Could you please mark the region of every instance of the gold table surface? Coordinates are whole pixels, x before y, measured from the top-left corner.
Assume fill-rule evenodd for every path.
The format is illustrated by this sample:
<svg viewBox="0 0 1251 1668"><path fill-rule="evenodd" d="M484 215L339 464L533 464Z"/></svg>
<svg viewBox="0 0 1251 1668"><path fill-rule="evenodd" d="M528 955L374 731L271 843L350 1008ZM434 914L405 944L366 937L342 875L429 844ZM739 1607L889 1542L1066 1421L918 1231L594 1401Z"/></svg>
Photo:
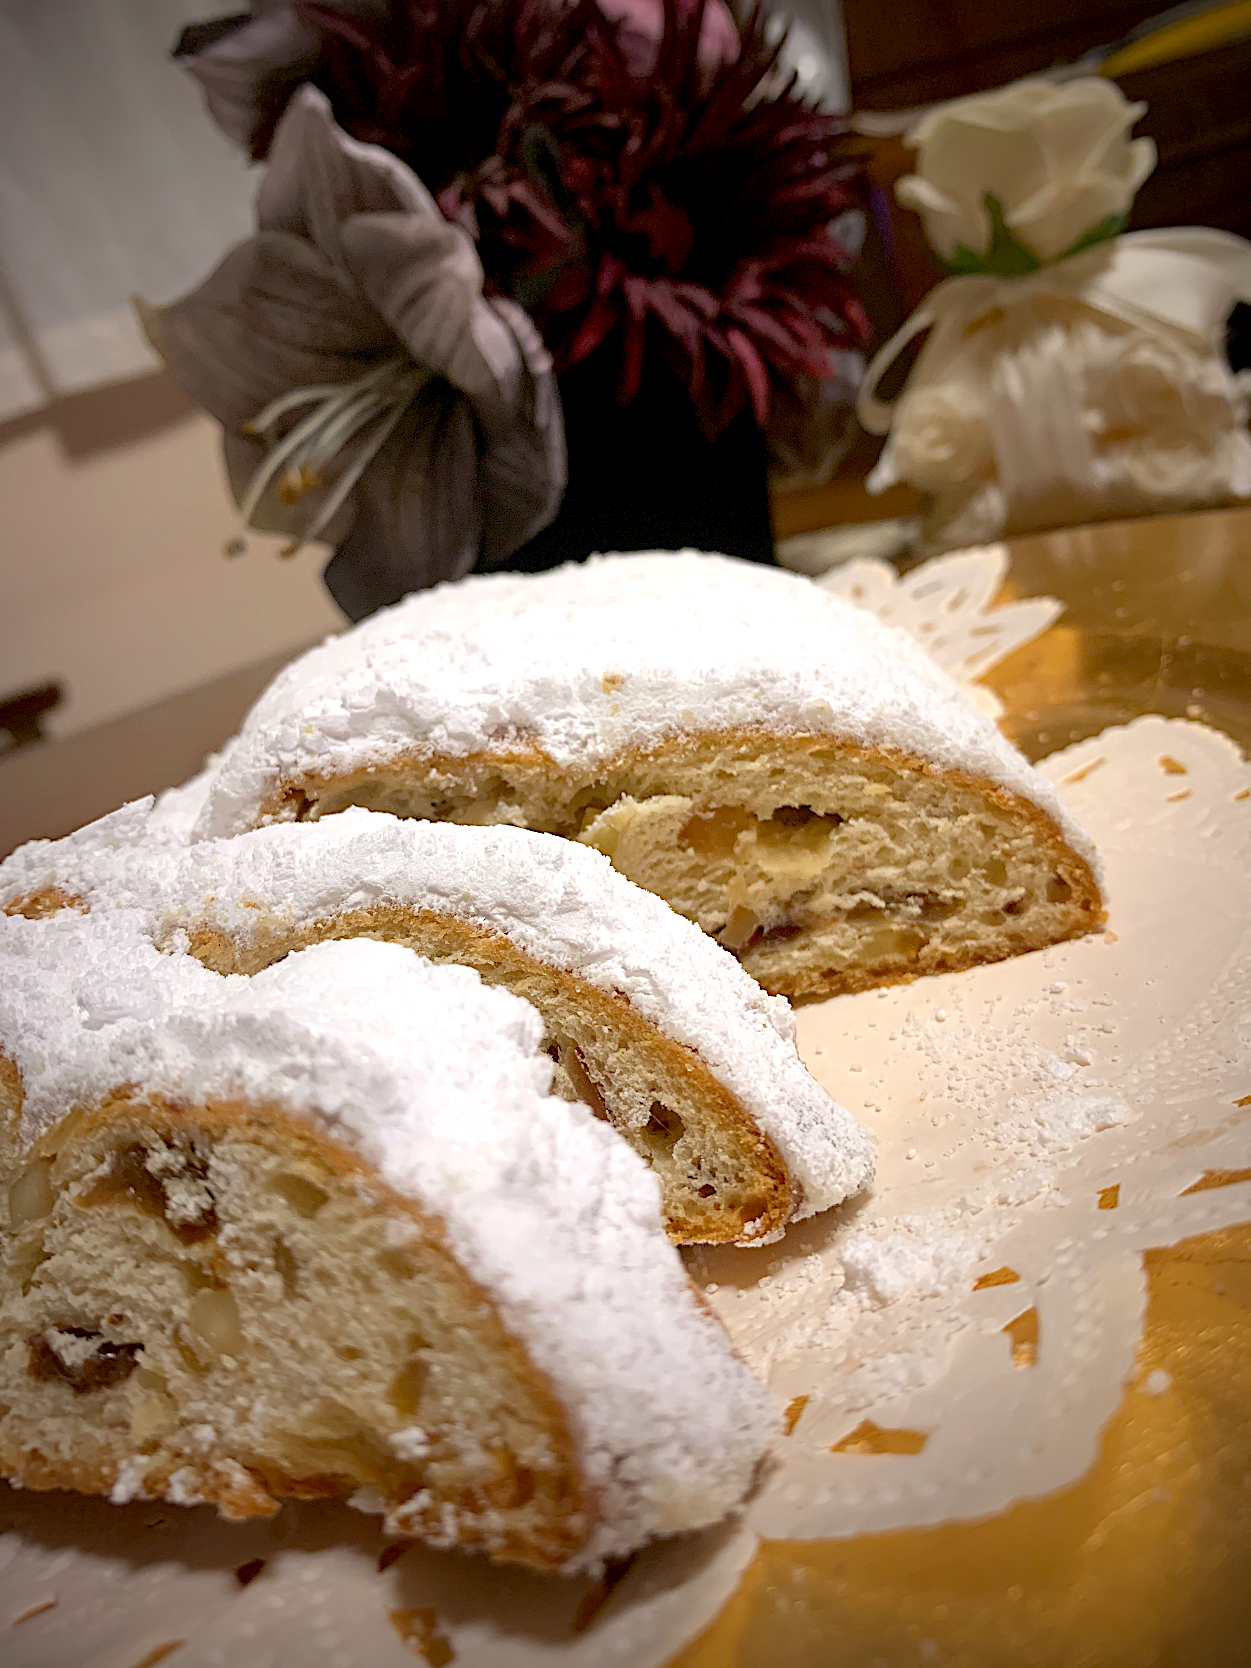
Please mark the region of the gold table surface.
<svg viewBox="0 0 1251 1668"><path fill-rule="evenodd" d="M1148 1305L1135 1371L1090 1471L1072 1485L987 1519L834 1540L762 1543L726 1608L669 1668L1016 1668L1240 1668L1251 1663L1251 1222L1147 1253ZM1052 595L1066 604L1060 621L986 677L1007 706L1002 727L1034 759L1148 712L1200 720L1224 731L1251 753L1251 508L1084 527L1013 541L1006 592L1014 596ZM1138 1388L1158 1367L1169 1372L1172 1388L1159 1397ZM1250 886L1231 908L1251 904Z"/></svg>

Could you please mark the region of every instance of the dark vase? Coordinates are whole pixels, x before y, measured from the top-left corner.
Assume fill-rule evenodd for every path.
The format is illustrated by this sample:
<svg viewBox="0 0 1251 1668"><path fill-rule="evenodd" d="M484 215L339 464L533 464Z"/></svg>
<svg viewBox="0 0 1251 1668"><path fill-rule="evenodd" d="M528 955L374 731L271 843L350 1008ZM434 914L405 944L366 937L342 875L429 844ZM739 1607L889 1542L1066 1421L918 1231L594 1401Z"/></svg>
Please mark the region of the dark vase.
<svg viewBox="0 0 1251 1668"><path fill-rule="evenodd" d="M636 399L622 409L616 398L619 367L614 354L599 353L559 376L568 452L568 484L557 518L503 564L506 570L536 572L598 552L691 548L774 564L766 443L747 406L713 443L704 438L685 388L662 366L646 374Z"/></svg>

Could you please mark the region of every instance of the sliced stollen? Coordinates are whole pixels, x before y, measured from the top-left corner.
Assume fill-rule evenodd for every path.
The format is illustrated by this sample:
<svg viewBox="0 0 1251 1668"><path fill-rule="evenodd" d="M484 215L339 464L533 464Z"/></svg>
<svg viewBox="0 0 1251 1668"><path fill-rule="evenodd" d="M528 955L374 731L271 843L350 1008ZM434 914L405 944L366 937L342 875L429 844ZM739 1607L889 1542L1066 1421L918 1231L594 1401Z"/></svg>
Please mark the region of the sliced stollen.
<svg viewBox="0 0 1251 1668"><path fill-rule="evenodd" d="M733 951L766 989L795 997L827 994L1003 958L1092 931L1104 918L1095 853L1047 783L908 636L794 575L720 557L687 552L605 557L537 576L482 575L415 595L307 653L275 678L219 761L193 837L232 835L268 822L314 820L354 804L435 821L518 824L586 842Z"/></svg>
<svg viewBox="0 0 1251 1668"><path fill-rule="evenodd" d="M251 974L310 942L364 936L404 943L428 958L472 966L488 983L505 985L540 1009L560 1091L606 1117L651 1165L661 1180L668 1230L678 1243L759 1243L778 1236L787 1222L838 1204L872 1179L872 1140L805 1070L795 1049L793 1017L784 999L767 996L730 955L659 900L623 877L595 850L530 830L420 822L357 809L310 824L283 824L187 847L162 833L164 822L144 800L56 842L31 843L0 865L0 910L41 916L69 903L82 910L138 909L154 944L175 954L187 952L217 972Z"/></svg>
<svg viewBox="0 0 1251 1668"><path fill-rule="evenodd" d="M390 1530L546 1569L583 1570L659 1536L713 1522L743 1499L776 1429L770 1403L694 1290L660 1226L658 1184L634 1152L583 1107L552 1096L541 1018L529 1005L462 968L433 966L402 946L363 941L316 945L249 979L214 975L190 957L161 954L131 911L0 921L0 1122L7 1149L0 1167L0 1473L24 1486L216 1504L227 1517L268 1515L282 1497L348 1496L386 1511Z"/></svg>

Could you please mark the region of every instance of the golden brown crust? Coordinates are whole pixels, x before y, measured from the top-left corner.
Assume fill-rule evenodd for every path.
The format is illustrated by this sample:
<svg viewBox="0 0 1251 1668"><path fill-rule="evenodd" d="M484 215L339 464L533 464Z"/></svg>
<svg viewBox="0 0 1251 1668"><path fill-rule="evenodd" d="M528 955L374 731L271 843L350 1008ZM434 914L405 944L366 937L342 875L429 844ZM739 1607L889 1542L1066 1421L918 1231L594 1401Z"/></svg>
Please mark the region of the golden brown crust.
<svg viewBox="0 0 1251 1668"><path fill-rule="evenodd" d="M89 913L89 906L85 899L57 885L48 885L16 898L6 905L3 912L6 916L23 918L31 920L45 919L67 908L74 909L84 913Z"/></svg>
<svg viewBox="0 0 1251 1668"><path fill-rule="evenodd" d="M24 1099L24 1092L20 1073L16 1064L0 1051L0 1173L7 1169L18 1151L19 1128Z"/></svg>
<svg viewBox="0 0 1251 1668"><path fill-rule="evenodd" d="M293 929L271 917L245 947L215 927L189 926L189 952L215 972L253 974L298 949L327 940L366 937L408 943L429 959L474 967L487 983L505 985L546 1011L551 995L588 1016L591 1031L623 1037L628 1047L657 1060L715 1133L729 1145L752 1175L744 1202L737 1206L719 1196L714 1206L668 1194L665 1229L676 1244L758 1243L784 1226L802 1201L779 1151L738 1098L719 1081L693 1050L675 1042L641 1016L625 997L608 993L572 974L536 960L506 937L459 917L380 904ZM58 888L46 888L44 915L68 907L88 909L87 903ZM619 1122L616 1127L646 1158L649 1154L638 1130Z"/></svg>
<svg viewBox="0 0 1251 1668"><path fill-rule="evenodd" d="M750 1165L755 1199L750 1209L700 1208L696 1201L669 1200L666 1227L675 1243L755 1243L784 1225L799 1202L779 1151L739 1100L713 1074L696 1053L652 1026L623 996L607 992L573 974L537 960L510 939L457 916L394 905L374 905L294 928L277 920L263 918L248 944L240 944L218 929L203 926L189 928L189 949L204 965L217 972L253 974L294 951L325 940L369 937L408 944L430 959L473 967L487 983L504 985L531 1001L547 1018L554 998L587 1016L591 1029L603 1035L622 1037L630 1048L658 1060L711 1127ZM638 1132L619 1124L621 1133L638 1147Z"/></svg>
<svg viewBox="0 0 1251 1668"><path fill-rule="evenodd" d="M746 1203L736 1208L719 1199L715 1208L670 1197L666 1208L666 1230L676 1244L758 1243L784 1226L802 1201L779 1152L739 1099L724 1087L693 1050L673 1041L638 1014L629 1001L531 957L508 939L455 916L382 905L310 924L296 931L275 922L266 925L246 948L215 927L189 927L189 952L215 972L252 974L300 948L328 940L364 937L410 943L429 959L474 967L488 983L506 985L544 1009L544 985L554 987L560 998L591 1016L599 1029L624 1036L629 1047L658 1058L711 1126L752 1170L752 1184ZM89 912L89 903L58 887L48 887L9 906L12 914L31 906L31 918L43 918L67 907ZM647 1156L636 1130L619 1123L619 1131Z"/></svg>
<svg viewBox="0 0 1251 1668"><path fill-rule="evenodd" d="M6 1055L0 1052L0 1126L7 1122L15 1125L20 1116L24 1100L24 1091L20 1073L16 1064Z"/></svg>
<svg viewBox="0 0 1251 1668"><path fill-rule="evenodd" d="M232 1522L272 1516L281 1508L281 1500L269 1492L256 1476L245 1467L220 1468L153 1463L146 1475L143 1498L165 1499L176 1474L179 1479L179 1494L189 1503L215 1505L222 1517ZM19 1487L36 1492L70 1491L82 1494L110 1496L118 1481L116 1464L100 1443L86 1442L85 1452L75 1459L51 1458L36 1449L17 1450L0 1442L0 1475ZM300 1492L298 1480L293 1480L293 1486L283 1492L294 1498L314 1497Z"/></svg>
<svg viewBox="0 0 1251 1668"><path fill-rule="evenodd" d="M311 1124L271 1105L219 1100L190 1106L121 1086L95 1106L73 1108L22 1157L54 1156L102 1131L127 1130L137 1116L164 1134L213 1138L232 1133L267 1142L285 1158L307 1163L357 1190L373 1209L392 1217L403 1215L413 1223L425 1253L439 1259L443 1277L461 1290L464 1312L474 1314L544 1420L547 1449L553 1460L552 1474L540 1480L536 1496L548 1510L534 1533L490 1534L492 1554L542 1570L560 1569L584 1545L597 1519L595 1503L579 1468L576 1447L564 1408L551 1383L501 1317L492 1296L465 1271L452 1252L442 1221L393 1188L370 1164ZM177 1496L215 1505L224 1517L234 1519L273 1515L283 1498L339 1497L359 1487L359 1478L291 1469L262 1454L246 1453L199 1466L184 1455L163 1456L159 1448L144 1458L144 1496L162 1497L177 1477ZM0 1441L0 1474L24 1488L109 1495L118 1483L118 1466L102 1444L85 1432L82 1452L70 1458L51 1456L35 1447L18 1450ZM500 1504L470 1489L451 1502L459 1508L460 1546L481 1545L489 1538L473 1518ZM401 1505L424 1486L422 1476L397 1460L388 1476L375 1479L392 1505ZM411 1515L413 1532L439 1531L441 1498Z"/></svg>
<svg viewBox="0 0 1251 1668"><path fill-rule="evenodd" d="M253 827L273 821L312 820L322 813L321 802L333 798L335 811L356 803L370 807L368 798L348 797L381 780L407 781L415 787L494 774L507 781L523 774L548 778L548 799L557 799L553 789L564 787L564 805L597 785L614 785L604 805L631 791L634 781L671 760L696 761L702 756L729 754L752 755L766 750L784 754L802 754L835 764L869 764L963 785L989 797L1005 809L1017 809L1049 827L1064 844L1053 819L1039 807L993 782L957 767L947 767L893 746L873 746L834 734L807 732L781 733L758 726L739 727L672 735L650 747L631 747L590 767L563 767L538 747L456 755L406 751L381 764L375 763L347 772L306 773L279 783L260 805ZM575 810L580 820L588 806L579 802Z"/></svg>
<svg viewBox="0 0 1251 1668"><path fill-rule="evenodd" d="M852 994L893 985L910 983L927 976L960 972L1083 936L1095 929L1079 926L1061 938L1051 936L1033 941L1020 941L1004 947L1000 955L992 956L970 952L962 954L921 949L911 966L835 971L798 976L792 980L779 980L773 988L796 1004L824 1001L838 995Z"/></svg>
<svg viewBox="0 0 1251 1668"><path fill-rule="evenodd" d="M439 820L494 821L484 810L483 792L493 783L500 784L499 795L515 805L520 785L544 802L546 815L529 819L529 826L571 837L579 832L588 815L625 797L688 791L666 781L676 766L688 771L725 755L747 758L762 752L805 759L830 770L859 767L925 776L949 787L979 796L1002 812L1031 826L1074 891L1067 927L1036 941L1007 934L1001 953L921 954L913 966L816 973L765 985L775 993L808 999L861 990L939 972L955 971L1098 930L1107 919L1104 903L1090 865L1069 846L1054 819L1031 801L963 769L946 767L896 748L868 746L844 737L811 733L779 734L757 726L672 736L649 748L631 748L590 768L566 769L537 747L461 756L405 752L386 762L343 773L308 774L280 784L261 805L256 825L275 820L308 820L355 805L391 809L397 792L427 797L431 808L413 813ZM474 793L469 813L458 816L457 785Z"/></svg>
<svg viewBox="0 0 1251 1668"><path fill-rule="evenodd" d="M1073 890L1072 926L1064 932L1043 934L1021 928L1004 934L998 955L979 954L974 950L952 952L923 947L909 967L866 968L814 973L780 981L770 988L796 1002L811 1002L895 984L910 983L927 976L964 971L1101 931L1107 920L1102 897L1089 865L1067 845L1051 820L1035 807L1042 836L1048 840L1056 869Z"/></svg>

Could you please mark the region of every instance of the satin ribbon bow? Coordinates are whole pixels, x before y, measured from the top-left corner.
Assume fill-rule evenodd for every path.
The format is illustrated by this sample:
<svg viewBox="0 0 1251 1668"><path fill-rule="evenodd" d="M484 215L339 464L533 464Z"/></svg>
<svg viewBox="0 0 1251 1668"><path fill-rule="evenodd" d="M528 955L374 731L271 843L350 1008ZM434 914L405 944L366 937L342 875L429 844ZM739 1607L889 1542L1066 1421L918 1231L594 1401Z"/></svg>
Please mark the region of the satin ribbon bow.
<svg viewBox="0 0 1251 1668"><path fill-rule="evenodd" d="M1028 303L1057 300L1164 337L1193 352L1212 354L1221 348L1224 323L1237 300L1251 302L1251 242L1221 230L1194 227L1122 234L1082 253L1021 276L962 275L941 282L871 361L856 406L863 426L872 433L888 432L900 396L941 380L972 332L995 317ZM930 334L902 391L892 402L877 398L877 388L910 343L929 330Z"/></svg>

